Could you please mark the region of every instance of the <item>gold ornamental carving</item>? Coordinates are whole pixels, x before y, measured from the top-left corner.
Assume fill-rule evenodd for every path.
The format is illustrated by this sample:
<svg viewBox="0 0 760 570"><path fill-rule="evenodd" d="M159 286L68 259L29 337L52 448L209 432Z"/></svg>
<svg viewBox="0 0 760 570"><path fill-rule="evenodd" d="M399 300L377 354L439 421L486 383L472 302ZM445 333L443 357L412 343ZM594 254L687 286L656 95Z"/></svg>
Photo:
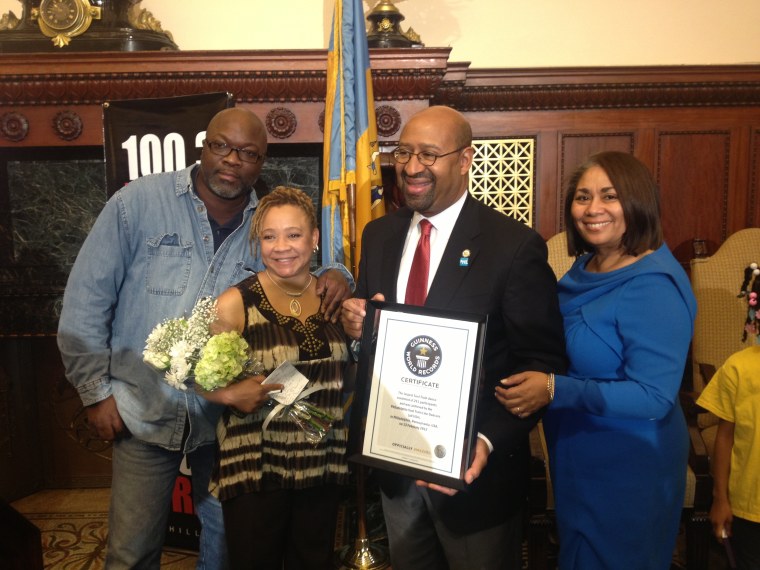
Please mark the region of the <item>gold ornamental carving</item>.
<svg viewBox="0 0 760 570"><path fill-rule="evenodd" d="M12 11L8 12L0 16L0 31L4 31L11 30L18 28L21 21Z"/></svg>
<svg viewBox="0 0 760 570"><path fill-rule="evenodd" d="M152 13L146 9L142 8L140 5L141 0L138 0L133 2L128 11L128 22L136 29L146 30L164 34L173 42L173 35L168 30L164 30L160 21L154 17Z"/></svg>
<svg viewBox="0 0 760 570"><path fill-rule="evenodd" d="M405 18L391 0L379 0L375 6L366 17L370 24L367 34L369 47L382 48L409 47L423 47L420 36L410 27L405 33L399 25Z"/></svg>
<svg viewBox="0 0 760 570"><path fill-rule="evenodd" d="M88 0L41 0L39 8L33 8L31 12L31 19L37 20L40 30L45 36L50 37L55 46L61 48L68 45L72 38L80 35L87 31L93 19L101 19L101 7L91 6Z"/></svg>

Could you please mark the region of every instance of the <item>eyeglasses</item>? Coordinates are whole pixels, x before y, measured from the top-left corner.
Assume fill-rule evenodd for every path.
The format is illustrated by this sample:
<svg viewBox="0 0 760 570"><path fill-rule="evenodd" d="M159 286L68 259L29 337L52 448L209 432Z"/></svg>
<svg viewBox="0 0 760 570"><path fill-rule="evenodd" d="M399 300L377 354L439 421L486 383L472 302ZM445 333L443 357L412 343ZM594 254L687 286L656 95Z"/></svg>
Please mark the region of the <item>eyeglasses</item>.
<svg viewBox="0 0 760 570"><path fill-rule="evenodd" d="M418 161L425 166L432 166L438 158L441 158L464 150L468 146L463 146L447 153L441 154L437 154L427 151L423 151L418 153L414 153L405 149L397 148L391 153L395 161L400 164L405 164L409 162L412 156L417 156Z"/></svg>
<svg viewBox="0 0 760 570"><path fill-rule="evenodd" d="M247 163L256 163L264 157L264 155L256 151L233 147L223 142L204 140L203 142L210 151L214 154L223 157L228 156L232 151L236 151L240 160Z"/></svg>

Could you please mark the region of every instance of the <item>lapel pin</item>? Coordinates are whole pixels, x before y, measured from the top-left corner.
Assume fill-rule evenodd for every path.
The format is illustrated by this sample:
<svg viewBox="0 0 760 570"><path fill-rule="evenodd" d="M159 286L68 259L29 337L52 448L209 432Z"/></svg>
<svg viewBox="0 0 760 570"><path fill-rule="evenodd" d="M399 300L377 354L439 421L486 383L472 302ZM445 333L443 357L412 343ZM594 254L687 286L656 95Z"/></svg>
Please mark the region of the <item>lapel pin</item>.
<svg viewBox="0 0 760 570"><path fill-rule="evenodd" d="M466 249L462 251L462 253L459 262L460 267L465 267L469 266L469 258L471 254L470 249Z"/></svg>

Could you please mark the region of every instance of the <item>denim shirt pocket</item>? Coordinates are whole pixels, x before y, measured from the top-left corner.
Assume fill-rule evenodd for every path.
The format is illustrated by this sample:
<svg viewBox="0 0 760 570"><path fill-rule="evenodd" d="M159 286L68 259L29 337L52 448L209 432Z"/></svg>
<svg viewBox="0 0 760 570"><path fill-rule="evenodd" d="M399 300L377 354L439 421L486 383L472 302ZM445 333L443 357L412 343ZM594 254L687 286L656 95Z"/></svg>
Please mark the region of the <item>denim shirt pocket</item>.
<svg viewBox="0 0 760 570"><path fill-rule="evenodd" d="M184 294L190 277L193 242L183 243L179 235L175 233L161 235L147 240L147 256L146 287L149 294L175 296Z"/></svg>

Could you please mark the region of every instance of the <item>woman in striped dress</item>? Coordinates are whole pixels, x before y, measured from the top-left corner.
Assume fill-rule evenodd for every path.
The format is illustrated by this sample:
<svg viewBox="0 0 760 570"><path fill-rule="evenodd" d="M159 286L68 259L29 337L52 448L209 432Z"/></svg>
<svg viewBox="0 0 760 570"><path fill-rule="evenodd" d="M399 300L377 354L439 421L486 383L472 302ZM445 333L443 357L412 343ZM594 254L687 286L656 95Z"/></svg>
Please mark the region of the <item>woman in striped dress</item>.
<svg viewBox="0 0 760 570"><path fill-rule="evenodd" d="M343 421L343 373L349 354L342 328L323 317L323 299L316 294L316 280L309 271L311 256L320 238L312 199L298 189L279 187L260 201L251 228L252 245L259 248L266 269L224 292L216 303L220 322L225 330L239 330L250 345L254 358L264 365L266 375L287 360L310 381L304 390L315 389L307 401L336 418L325 437L317 444L310 442L304 430L286 414L280 417L268 403L270 390L280 385L263 385L251 378L210 393L206 396L228 406L217 428L219 450L216 473L210 486L222 502L231 567L250 569L330 569L341 486L349 480L345 455L347 431Z"/></svg>

